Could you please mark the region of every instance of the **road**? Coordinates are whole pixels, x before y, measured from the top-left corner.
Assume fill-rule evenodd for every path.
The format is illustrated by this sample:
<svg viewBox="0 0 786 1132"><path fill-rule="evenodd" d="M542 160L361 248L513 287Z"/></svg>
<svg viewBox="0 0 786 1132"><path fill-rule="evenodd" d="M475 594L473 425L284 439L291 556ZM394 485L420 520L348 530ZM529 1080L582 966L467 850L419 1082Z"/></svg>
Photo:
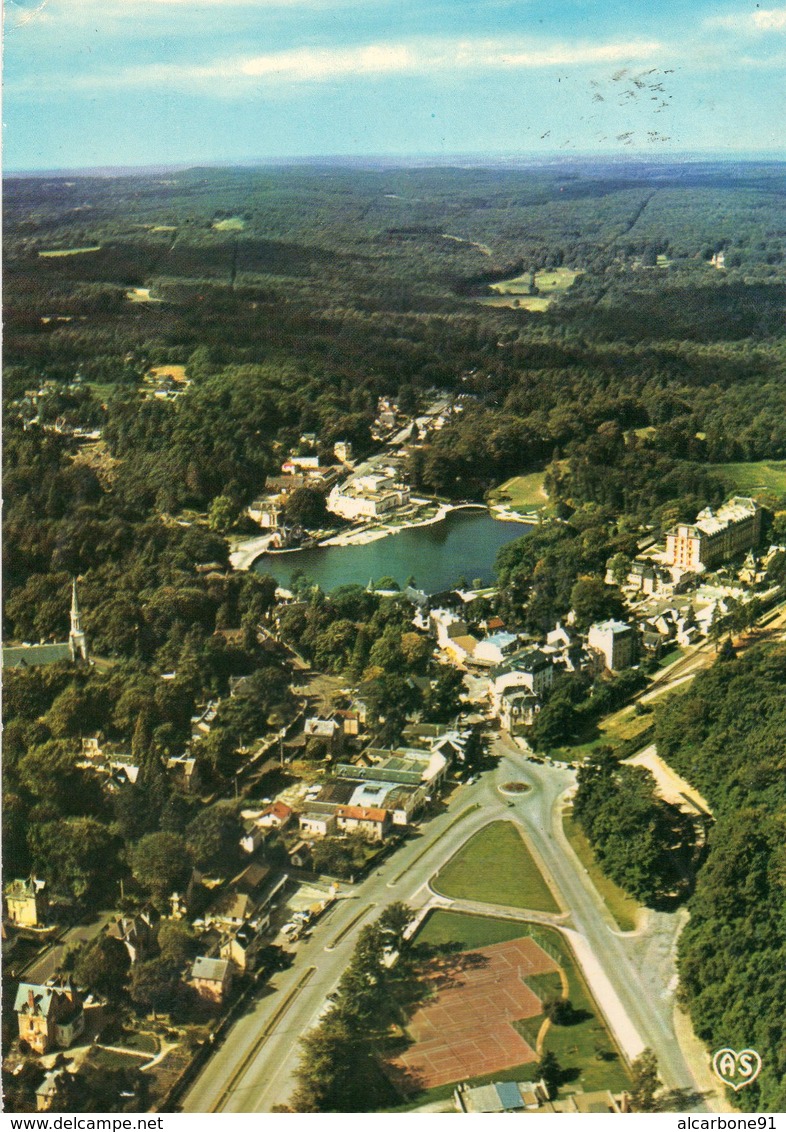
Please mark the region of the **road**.
<svg viewBox="0 0 786 1132"><path fill-rule="evenodd" d="M673 1026L674 948L684 917L649 914L647 928L628 936L621 935L562 833L561 799L576 784L573 770L530 763L512 741L500 735L493 741L500 764L472 786L459 788L445 812L427 824L422 835L406 845L334 907L308 940L299 943L294 968L275 976L272 987L233 1028L185 1098L184 1111L267 1112L290 1098L298 1056L298 1038L317 1021L349 960L360 927L374 919L387 904L400 899L417 909L451 902L435 898L427 882L472 834L494 819L516 819L549 874L570 917L554 917L554 924L564 927L609 1024L626 1055L632 1057L646 1045L656 1052L664 1085L694 1093L698 1087L677 1043ZM516 800L500 795L497 786L512 779L525 779L533 789Z"/></svg>
<svg viewBox="0 0 786 1132"><path fill-rule="evenodd" d="M97 936L117 913L110 911L99 911L86 920L69 929L33 963L23 972L24 982L43 984L56 973L67 948L89 942Z"/></svg>

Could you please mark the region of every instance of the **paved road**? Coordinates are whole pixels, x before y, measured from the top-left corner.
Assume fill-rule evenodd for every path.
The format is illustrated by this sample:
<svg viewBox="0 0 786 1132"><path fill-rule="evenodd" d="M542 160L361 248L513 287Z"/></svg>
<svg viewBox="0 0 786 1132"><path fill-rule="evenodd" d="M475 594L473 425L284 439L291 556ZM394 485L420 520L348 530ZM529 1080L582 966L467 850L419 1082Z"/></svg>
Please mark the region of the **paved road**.
<svg viewBox="0 0 786 1132"><path fill-rule="evenodd" d="M43 983L55 974L67 948L90 941L96 937L116 914L111 911L99 911L89 918L65 932L63 936L26 970L23 975L24 981L34 983Z"/></svg>
<svg viewBox="0 0 786 1132"><path fill-rule="evenodd" d="M266 1112L290 1098L298 1058L297 1039L316 1022L348 962L360 927L376 917L385 905L399 899L419 909L434 899L427 882L471 834L495 818L512 818L521 823L534 850L555 883L570 918L554 917L566 924L590 985L596 990L612 1030L627 1054L634 1056L645 1044L656 1050L665 1086L695 1091L696 1086L676 1040L672 1024L674 944L683 920L678 916L650 916L649 930L623 938L562 834L560 799L576 782L573 770L531 764L510 740L499 736L495 741L500 766L471 787L461 787L445 813L428 824L422 836L403 848L334 908L309 939L298 945L297 961L291 970L275 977L272 993L258 1001L239 1022L188 1093L183 1106L186 1111ZM496 786L512 778L525 778L533 788L518 800L502 797Z"/></svg>

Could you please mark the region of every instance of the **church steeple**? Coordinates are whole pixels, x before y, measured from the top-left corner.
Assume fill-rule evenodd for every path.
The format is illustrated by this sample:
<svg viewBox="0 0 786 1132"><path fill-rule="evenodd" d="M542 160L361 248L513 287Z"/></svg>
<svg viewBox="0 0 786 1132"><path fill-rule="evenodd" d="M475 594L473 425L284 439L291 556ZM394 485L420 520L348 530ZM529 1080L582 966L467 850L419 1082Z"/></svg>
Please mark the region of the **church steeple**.
<svg viewBox="0 0 786 1132"><path fill-rule="evenodd" d="M88 653L86 636L81 627L81 621L78 604L76 582L76 577L72 582L72 598L70 616L71 623L69 637L69 647L72 661L76 661L79 656L86 663L88 659Z"/></svg>

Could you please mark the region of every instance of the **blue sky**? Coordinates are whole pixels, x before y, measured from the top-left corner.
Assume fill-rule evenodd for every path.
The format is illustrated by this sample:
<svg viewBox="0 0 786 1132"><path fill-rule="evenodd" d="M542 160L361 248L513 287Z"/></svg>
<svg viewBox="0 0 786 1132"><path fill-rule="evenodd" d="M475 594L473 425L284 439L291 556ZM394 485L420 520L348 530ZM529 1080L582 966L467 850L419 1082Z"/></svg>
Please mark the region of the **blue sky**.
<svg viewBox="0 0 786 1132"><path fill-rule="evenodd" d="M786 8L746 2L711 3L703 0L6 0L5 83L5 163L6 170L244 160L322 155L629 154L783 152L786 139Z"/></svg>

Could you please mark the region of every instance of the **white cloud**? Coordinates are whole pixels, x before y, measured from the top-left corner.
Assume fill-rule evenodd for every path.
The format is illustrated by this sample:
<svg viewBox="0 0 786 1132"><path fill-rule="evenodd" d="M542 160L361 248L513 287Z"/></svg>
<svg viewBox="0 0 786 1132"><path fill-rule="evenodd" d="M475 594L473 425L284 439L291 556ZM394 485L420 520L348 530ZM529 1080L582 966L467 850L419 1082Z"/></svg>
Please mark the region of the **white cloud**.
<svg viewBox="0 0 786 1132"><path fill-rule="evenodd" d="M751 11L727 14L708 18L705 22L705 27L718 28L734 31L740 33L753 34L763 32L786 32L786 8L763 9L757 8Z"/></svg>
<svg viewBox="0 0 786 1132"><path fill-rule="evenodd" d="M485 70L514 70L610 63L632 63L652 59L661 49L655 41L623 41L599 44L507 40L486 39L472 40L425 39L394 43L382 42L351 46L305 47L222 59L204 64L149 64L108 73L74 76L65 81L72 87L118 87L156 84L162 87L205 86L218 87L218 93L231 93L259 82L279 86L388 75L426 76L434 74L477 72Z"/></svg>

